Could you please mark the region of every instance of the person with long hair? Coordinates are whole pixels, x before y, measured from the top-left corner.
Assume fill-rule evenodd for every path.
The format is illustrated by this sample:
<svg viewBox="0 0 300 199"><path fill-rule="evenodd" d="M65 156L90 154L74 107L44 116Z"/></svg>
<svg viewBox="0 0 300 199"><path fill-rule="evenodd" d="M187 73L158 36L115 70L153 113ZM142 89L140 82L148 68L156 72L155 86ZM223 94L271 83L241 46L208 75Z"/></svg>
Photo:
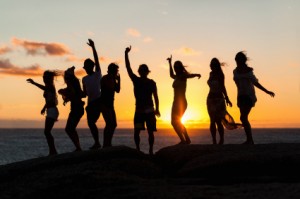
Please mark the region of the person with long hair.
<svg viewBox="0 0 300 199"><path fill-rule="evenodd" d="M242 126L240 124L236 124L233 119L226 110L226 105L232 106L232 104L228 97L225 85L225 77L221 67L225 63L221 63L217 58L213 58L210 63L211 72L210 73L209 78L207 82L210 88L209 93L207 97L207 108L210 119L210 131L212 136L213 144L217 144L216 133L217 129L220 137L218 144L222 145L224 142L224 129L223 125L228 129L232 130Z"/></svg>
<svg viewBox="0 0 300 199"><path fill-rule="evenodd" d="M59 114L59 112L57 108L58 103L55 85L54 84L54 77L59 75L56 71L54 71L46 70L43 74L43 80L45 85L44 85L37 83L33 80L31 78L27 79L27 82L32 84L44 91L43 97L45 98L45 104L42 109L41 112L42 115L46 114L45 126L44 131L49 149L49 155L53 155L57 154L57 151L54 143L54 139L51 133L53 127L55 122L57 121Z"/></svg>
<svg viewBox="0 0 300 199"><path fill-rule="evenodd" d="M257 100L255 93L255 89L254 86L258 88L266 93L272 97L275 96L274 92L268 90L261 85L258 81L253 72L253 68L249 67L247 63L248 59L245 53L242 51L236 54L235 59L237 66L233 71L235 84L236 83L238 95L237 96L237 104L240 110L240 119L243 125L246 136L246 140L243 144L254 144L252 135L252 131L250 123L248 119L248 116L253 106L254 107Z"/></svg>
<svg viewBox="0 0 300 199"><path fill-rule="evenodd" d="M174 99L172 107L171 119L171 123L175 131L181 140L179 144L190 144L191 142L190 138L184 125L182 124L181 119L185 112L187 108L186 91L187 83L187 79L196 77L200 78L202 76L199 74L192 74L187 71L181 61L176 61L174 64L174 70L173 72L172 61L172 55L168 58L167 58L169 65L170 77L175 80L174 81L172 86L174 90Z"/></svg>
<svg viewBox="0 0 300 199"><path fill-rule="evenodd" d="M84 103L81 99L85 96L81 88L79 80L75 75L74 72L75 68L73 65L72 67L67 69L64 73L64 80L67 86L67 87L58 91L59 94L62 95L64 105L69 102L70 102L70 108L71 110L68 117L65 129L66 132L75 146L76 147L75 151L80 151L82 150L80 144L79 138L77 133L76 128L81 118L84 114Z"/></svg>

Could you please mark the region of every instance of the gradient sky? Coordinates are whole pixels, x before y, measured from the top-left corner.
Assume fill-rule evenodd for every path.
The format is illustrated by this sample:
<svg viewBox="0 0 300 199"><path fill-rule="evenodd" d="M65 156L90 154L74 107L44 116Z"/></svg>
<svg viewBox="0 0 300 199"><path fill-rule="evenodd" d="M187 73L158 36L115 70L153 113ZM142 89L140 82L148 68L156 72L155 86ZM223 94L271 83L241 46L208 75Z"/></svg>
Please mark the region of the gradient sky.
<svg viewBox="0 0 300 199"><path fill-rule="evenodd" d="M207 80L210 72L209 65L211 59L215 57L228 64L223 68L228 94L234 106L228 110L238 122L239 120L239 110L236 105L236 97L237 93L232 72L235 67L234 57L238 51L245 50L250 59L249 64L262 85L275 93L277 97L273 98L256 88L258 102L249 117L253 127L300 127L300 22L300 0L253 0L249 1L233 0L188 0L184 1L174 0L109 0L105 1L59 0L46 1L34 0L19 1L13 0L1 0L0 5L0 30L0 127L43 127L44 117L39 113L45 102L41 90L27 83L26 79L30 77L42 84L42 72L47 69L64 70L74 65L81 80L83 74L82 67L84 58L92 58L92 52L86 43L88 38L93 39L97 49L103 74L106 74L108 63L115 62L119 64L121 79L121 92L115 96L115 106L119 127L132 127L132 120L134 112L134 100L132 84L125 69L124 58L124 49L131 44L133 49L129 56L133 69L136 74L139 64L146 63L151 71L149 78L154 79L157 84L160 102L161 117L158 124L158 128L166 126L169 122L173 96L172 83L169 73L166 58L172 54L173 61L181 60L189 72L202 74L202 78L188 80L187 92L188 108L185 116L190 127L208 127L209 121L206 106L206 99L208 92ZM56 127L64 127L69 111L69 104L63 107L61 96L58 96L60 116ZM56 89L66 87L61 76L55 81ZM86 115L84 115L78 127L86 127ZM98 123L100 127L104 126L102 116Z"/></svg>

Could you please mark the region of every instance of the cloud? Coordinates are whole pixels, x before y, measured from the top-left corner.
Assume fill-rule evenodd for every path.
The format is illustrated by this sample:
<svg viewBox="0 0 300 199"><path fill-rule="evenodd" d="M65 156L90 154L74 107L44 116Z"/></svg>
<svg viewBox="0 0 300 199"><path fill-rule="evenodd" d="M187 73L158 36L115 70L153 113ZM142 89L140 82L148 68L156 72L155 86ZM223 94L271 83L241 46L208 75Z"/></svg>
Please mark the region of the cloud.
<svg viewBox="0 0 300 199"><path fill-rule="evenodd" d="M1 47L0 48L0 55L7 53L13 50L7 46L3 46Z"/></svg>
<svg viewBox="0 0 300 199"><path fill-rule="evenodd" d="M149 43L153 41L154 40L150 37L146 37L142 40L146 43Z"/></svg>
<svg viewBox="0 0 300 199"><path fill-rule="evenodd" d="M16 66L10 63L9 59L3 59L5 60L0 60L0 74L2 74L14 76L38 76L42 75L44 71L40 66L36 64L28 67L22 67Z"/></svg>
<svg viewBox="0 0 300 199"><path fill-rule="evenodd" d="M48 43L32 41L24 40L13 37L12 40L12 42L14 45L23 47L27 52L28 54L33 55L43 55L58 56L62 56L66 55L71 54L69 49L63 44L59 43Z"/></svg>
<svg viewBox="0 0 300 199"><path fill-rule="evenodd" d="M193 56L201 54L201 52L200 52L188 47L182 47L182 48L175 50L174 53L186 56Z"/></svg>
<svg viewBox="0 0 300 199"><path fill-rule="evenodd" d="M73 55L70 55L66 57L65 61L70 62L74 62L83 63L85 59L83 58L79 58Z"/></svg>
<svg viewBox="0 0 300 199"><path fill-rule="evenodd" d="M133 37L140 37L141 35L139 31L135 29L129 28L130 29L126 29L128 30L126 31L128 35L132 36Z"/></svg>

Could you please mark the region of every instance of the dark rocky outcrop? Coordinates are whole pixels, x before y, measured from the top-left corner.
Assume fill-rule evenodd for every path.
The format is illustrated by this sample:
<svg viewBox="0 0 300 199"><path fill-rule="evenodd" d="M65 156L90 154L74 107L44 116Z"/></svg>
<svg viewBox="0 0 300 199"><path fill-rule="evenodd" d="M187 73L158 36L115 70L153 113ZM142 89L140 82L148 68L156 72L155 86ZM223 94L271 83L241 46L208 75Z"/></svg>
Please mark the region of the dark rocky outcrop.
<svg viewBox="0 0 300 199"><path fill-rule="evenodd" d="M83 198L300 198L300 175L298 171L300 167L300 144L266 144L264 145L226 145L222 146L212 145L199 145L171 146L160 150L153 156L146 155L126 146L118 146L95 151L87 151L62 154L54 156L38 158L6 165L0 167L0 198Z"/></svg>

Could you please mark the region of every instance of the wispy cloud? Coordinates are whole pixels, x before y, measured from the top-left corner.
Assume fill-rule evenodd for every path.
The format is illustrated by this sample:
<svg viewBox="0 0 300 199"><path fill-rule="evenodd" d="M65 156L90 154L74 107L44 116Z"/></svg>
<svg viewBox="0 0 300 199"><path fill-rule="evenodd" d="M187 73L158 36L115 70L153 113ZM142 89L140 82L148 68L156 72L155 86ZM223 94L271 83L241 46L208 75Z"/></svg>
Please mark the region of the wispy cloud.
<svg viewBox="0 0 300 199"><path fill-rule="evenodd" d="M3 59L5 60L0 60L0 74L10 75L15 76L38 76L42 75L44 71L40 66L36 64L28 67L20 67L12 64L9 59Z"/></svg>
<svg viewBox="0 0 300 199"><path fill-rule="evenodd" d="M1 46L0 49L0 55L5 54L13 50L9 47L7 46Z"/></svg>
<svg viewBox="0 0 300 199"><path fill-rule="evenodd" d="M49 43L32 41L20 39L13 37L12 39L12 43L17 46L20 46L24 48L28 54L33 55L43 55L58 56L62 56L66 55L71 54L70 50L63 44L59 43Z"/></svg>
<svg viewBox="0 0 300 199"><path fill-rule="evenodd" d="M139 31L135 29L131 28L128 28L130 29L126 29L128 30L126 31L128 35L132 36L133 37L140 37L141 35Z"/></svg>
<svg viewBox="0 0 300 199"><path fill-rule="evenodd" d="M149 43L153 41L154 40L150 37L146 37L142 40L146 43Z"/></svg>
<svg viewBox="0 0 300 199"><path fill-rule="evenodd" d="M199 51L197 51L191 48L187 47L181 47L181 48L174 51L174 53L181 55L188 56L193 56L201 54L201 52Z"/></svg>

